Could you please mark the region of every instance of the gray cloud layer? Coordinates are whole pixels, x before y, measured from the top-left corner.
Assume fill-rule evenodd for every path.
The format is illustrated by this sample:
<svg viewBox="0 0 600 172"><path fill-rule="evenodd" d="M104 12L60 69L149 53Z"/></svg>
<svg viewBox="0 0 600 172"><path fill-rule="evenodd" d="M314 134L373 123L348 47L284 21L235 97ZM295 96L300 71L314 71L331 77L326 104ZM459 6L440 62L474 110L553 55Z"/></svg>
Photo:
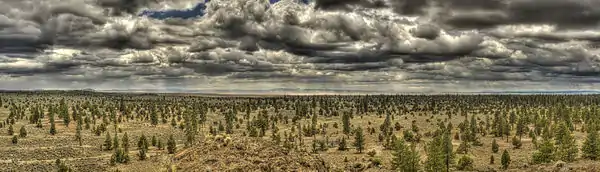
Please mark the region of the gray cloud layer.
<svg viewBox="0 0 600 172"><path fill-rule="evenodd" d="M348 87L359 84L410 85L451 84L462 90L465 83L476 83L479 88L487 84L512 82L535 83L563 83L560 88L582 88L582 84L596 83L600 74L599 39L600 1L588 0L358 0L351 1L331 0L316 0L310 7L285 0L268 8L268 1L226 0L213 0L208 4L207 15L202 18L185 20L178 19L156 20L131 15L142 9L181 8L193 6L195 2L184 0L161 1L157 0L72 0L68 1L48 0L38 1L16 0L0 0L0 80L0 88L20 88L19 84L44 82L33 85L40 88L71 87L123 88L134 85L143 88L200 88L210 83L233 84L239 82L270 83L273 88L312 84L330 87ZM511 84L497 84L505 88Z"/></svg>

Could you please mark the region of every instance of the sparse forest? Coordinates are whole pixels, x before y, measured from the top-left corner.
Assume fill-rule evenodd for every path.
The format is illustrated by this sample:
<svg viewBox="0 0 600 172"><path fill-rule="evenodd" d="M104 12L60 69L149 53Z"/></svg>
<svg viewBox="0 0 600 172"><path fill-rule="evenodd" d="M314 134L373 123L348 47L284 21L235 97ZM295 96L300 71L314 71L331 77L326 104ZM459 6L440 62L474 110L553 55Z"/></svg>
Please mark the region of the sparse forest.
<svg viewBox="0 0 600 172"><path fill-rule="evenodd" d="M290 96L229 96L178 94L104 93L87 91L0 92L0 133L6 133L0 136L0 171L197 171L205 169L211 171L410 171L600 171L600 96L594 95L372 95L360 96L338 95Z"/></svg>

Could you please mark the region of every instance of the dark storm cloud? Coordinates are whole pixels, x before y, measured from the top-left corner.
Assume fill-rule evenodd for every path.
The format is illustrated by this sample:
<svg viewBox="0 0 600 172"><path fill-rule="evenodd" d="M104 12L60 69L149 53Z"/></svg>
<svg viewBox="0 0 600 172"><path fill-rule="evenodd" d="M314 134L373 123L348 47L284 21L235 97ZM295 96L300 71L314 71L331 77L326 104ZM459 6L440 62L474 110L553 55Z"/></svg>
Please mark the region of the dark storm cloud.
<svg viewBox="0 0 600 172"><path fill-rule="evenodd" d="M600 20L600 2L589 0L490 0L473 1L461 0L454 0L452 1L445 1L446 11L449 11L450 15L441 16L442 21L449 25L464 28L484 28L507 24L555 24L562 28L585 27L596 26Z"/></svg>
<svg viewBox="0 0 600 172"><path fill-rule="evenodd" d="M111 8L113 10L109 13L112 15L120 15L125 12L128 13L132 14L136 14L139 8L146 6L151 3L155 3L159 1L157 0L96 0L97 4L103 7Z"/></svg>
<svg viewBox="0 0 600 172"><path fill-rule="evenodd" d="M600 51L597 47L600 33L594 30L598 18L597 1L569 0L401 0L375 1L360 0L352 1L316 0L316 9L307 8L289 1L266 8L267 1L215 0L208 4L207 15L202 18L185 20L181 19L159 20L130 16L140 9L184 4L185 0L171 2L110 0L101 0L95 4L73 3L44 3L36 7L30 4L14 1L8 2L15 10L0 6L0 80L5 76L16 78L33 78L42 76L56 78L56 82L77 81L96 84L118 80L143 83L181 83L233 82L241 80L256 82L271 82L275 81L317 83L444 82L549 81L555 79L563 82L584 83L595 81L600 72ZM112 14L104 14L106 9L114 10Z"/></svg>

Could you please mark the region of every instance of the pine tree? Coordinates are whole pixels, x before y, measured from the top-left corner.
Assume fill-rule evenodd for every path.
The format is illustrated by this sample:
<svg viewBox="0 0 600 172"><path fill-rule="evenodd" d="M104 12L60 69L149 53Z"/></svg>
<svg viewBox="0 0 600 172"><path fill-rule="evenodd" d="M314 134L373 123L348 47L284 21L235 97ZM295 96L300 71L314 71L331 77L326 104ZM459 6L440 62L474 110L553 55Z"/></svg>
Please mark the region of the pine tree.
<svg viewBox="0 0 600 172"><path fill-rule="evenodd" d="M310 132L310 136L313 136L317 134L318 132L317 128L318 118L317 113L314 113L312 116L311 123Z"/></svg>
<svg viewBox="0 0 600 172"><path fill-rule="evenodd" d="M129 141L127 132L125 132L122 138L122 157L121 161L122 163L126 163L129 162L130 158L129 157Z"/></svg>
<svg viewBox="0 0 600 172"><path fill-rule="evenodd" d="M148 150L148 142L146 136L143 134L142 134L139 139L137 146L138 146L138 149L143 149Z"/></svg>
<svg viewBox="0 0 600 172"><path fill-rule="evenodd" d="M582 147L581 152L582 150L582 157L588 159L595 160L599 160L600 158L600 142L597 129L593 125L589 125L589 127L587 127L587 135Z"/></svg>
<svg viewBox="0 0 600 172"><path fill-rule="evenodd" d="M174 129L175 127L176 129L177 123L174 117L171 119L171 125Z"/></svg>
<svg viewBox="0 0 600 172"><path fill-rule="evenodd" d="M532 155L532 161L534 164L547 163L548 163L554 160L554 145L551 139L547 137L543 137L542 143L538 146L538 148Z"/></svg>
<svg viewBox="0 0 600 172"><path fill-rule="evenodd" d="M112 141L110 136L110 132L107 131L105 141L103 146L104 148L104 150L112 150L113 146Z"/></svg>
<svg viewBox="0 0 600 172"><path fill-rule="evenodd" d="M157 144L156 136L154 135L153 135L151 140L151 144L152 146L156 146Z"/></svg>
<svg viewBox="0 0 600 172"><path fill-rule="evenodd" d="M522 140L522 135L524 134L526 129L525 122L523 118L524 117L520 117L518 120L516 128L516 135L518 135L520 140L521 138Z"/></svg>
<svg viewBox="0 0 600 172"><path fill-rule="evenodd" d="M502 133L506 136L506 140L508 143L510 136L509 138L510 134L510 129L511 131L510 125L506 119L502 120L505 121L501 124L503 124L502 127Z"/></svg>
<svg viewBox="0 0 600 172"><path fill-rule="evenodd" d="M12 138L12 144L17 144L18 142L18 136L14 135Z"/></svg>
<svg viewBox="0 0 600 172"><path fill-rule="evenodd" d="M493 139L492 144L492 152L494 153L498 153L499 149L499 145L497 144L496 139Z"/></svg>
<svg viewBox="0 0 600 172"><path fill-rule="evenodd" d="M342 137L339 143L338 150L342 151L346 151L347 149L347 145L345 137Z"/></svg>
<svg viewBox="0 0 600 172"><path fill-rule="evenodd" d="M77 123L76 129L75 140L78 142L79 146L82 146L82 137L81 135L82 127L81 123L82 124L81 120L78 120Z"/></svg>
<svg viewBox="0 0 600 172"><path fill-rule="evenodd" d="M457 169L460 170L468 171L472 171L473 169L474 162L472 158L466 155L464 155L459 159Z"/></svg>
<svg viewBox="0 0 600 172"><path fill-rule="evenodd" d="M176 151L176 142L172 134L169 137L169 138L167 142L167 149L169 154L174 154Z"/></svg>
<svg viewBox="0 0 600 172"><path fill-rule="evenodd" d="M158 125L159 119L158 120L158 115L156 111L158 110L154 109L153 109L150 115L151 120L151 124L155 126Z"/></svg>
<svg viewBox="0 0 600 172"><path fill-rule="evenodd" d="M52 113L50 113L49 119L50 123L51 127L50 125L50 129L49 131L51 135L53 135L57 134L57 129L56 131L55 123L54 114Z"/></svg>
<svg viewBox="0 0 600 172"><path fill-rule="evenodd" d="M142 136L140 136L138 143L138 155L140 160L145 160L147 156L146 153L148 150L148 145L146 137L142 134Z"/></svg>
<svg viewBox="0 0 600 172"><path fill-rule="evenodd" d="M121 144L120 146L118 136L116 131L113 138L113 144L112 142L113 149L115 149L120 148Z"/></svg>
<svg viewBox="0 0 600 172"><path fill-rule="evenodd" d="M515 136L513 136L512 141L512 145L513 145L515 149L520 149L522 145L522 143L520 139Z"/></svg>
<svg viewBox="0 0 600 172"><path fill-rule="evenodd" d="M450 168L446 166L447 158L447 154L444 150L444 144L443 139L441 134L438 134L437 136L433 138L433 140L428 143L427 142L426 148L427 158L425 162L425 171L430 172L435 172L446 171Z"/></svg>
<svg viewBox="0 0 600 172"><path fill-rule="evenodd" d="M510 156L507 150L504 150L504 153L503 151L501 159L502 167L504 169L508 169L511 159L510 161Z"/></svg>
<svg viewBox="0 0 600 172"><path fill-rule="evenodd" d="M21 126L19 133L19 136L23 138L27 136L27 132L24 126Z"/></svg>
<svg viewBox="0 0 600 172"><path fill-rule="evenodd" d="M495 159L493 154L491 155L490 156L490 160L489 164L494 164Z"/></svg>
<svg viewBox="0 0 600 172"><path fill-rule="evenodd" d="M123 135L122 142L122 146L124 149L128 149L129 145L128 134L126 131Z"/></svg>
<svg viewBox="0 0 600 172"><path fill-rule="evenodd" d="M138 153L139 160L143 160L142 161L146 159L147 158L146 151L148 151L144 149L140 149L139 148Z"/></svg>
<svg viewBox="0 0 600 172"><path fill-rule="evenodd" d="M355 140L354 145L357 149L359 153L362 153L364 149L365 141L365 140L362 128L360 127L358 127L355 131Z"/></svg>
<svg viewBox="0 0 600 172"><path fill-rule="evenodd" d="M350 115L346 113L345 112L342 116L343 132L344 134L349 135L351 133L350 124Z"/></svg>
<svg viewBox="0 0 600 172"><path fill-rule="evenodd" d="M413 143L410 147L406 145L404 141L400 139L398 139L394 144L394 149L392 153L393 157L392 162L391 161L392 166L396 171L411 172L415 172L419 171L420 167L419 160L420 162L420 156Z"/></svg>
<svg viewBox="0 0 600 172"><path fill-rule="evenodd" d="M65 109L62 116L63 120L64 123L67 128L68 128L69 125L71 120L69 115L68 114L68 109Z"/></svg>
<svg viewBox="0 0 600 172"><path fill-rule="evenodd" d="M158 138L157 145L157 149L159 150L163 150L164 148L164 146L161 140L159 139Z"/></svg>
<svg viewBox="0 0 600 172"><path fill-rule="evenodd" d="M13 125L10 125L8 129L8 134L9 136L13 136L14 134L14 132Z"/></svg>
<svg viewBox="0 0 600 172"><path fill-rule="evenodd" d="M472 115L471 117L469 129L470 130L469 133L469 141L473 142L473 141L477 140L477 128L475 115Z"/></svg>
<svg viewBox="0 0 600 172"><path fill-rule="evenodd" d="M560 144L557 145L557 152L556 152L559 159L566 162L573 162L577 156L579 150L577 145L576 144L575 139L572 135L566 123L562 123L559 130L563 132L559 135Z"/></svg>
<svg viewBox="0 0 600 172"><path fill-rule="evenodd" d="M455 156L453 152L453 146L451 137L452 125L451 123L448 123L447 127L445 129L443 137L443 151L446 169L448 172L450 167L450 166L454 164L454 158ZM439 128L443 130L443 126L439 126L442 128Z"/></svg>

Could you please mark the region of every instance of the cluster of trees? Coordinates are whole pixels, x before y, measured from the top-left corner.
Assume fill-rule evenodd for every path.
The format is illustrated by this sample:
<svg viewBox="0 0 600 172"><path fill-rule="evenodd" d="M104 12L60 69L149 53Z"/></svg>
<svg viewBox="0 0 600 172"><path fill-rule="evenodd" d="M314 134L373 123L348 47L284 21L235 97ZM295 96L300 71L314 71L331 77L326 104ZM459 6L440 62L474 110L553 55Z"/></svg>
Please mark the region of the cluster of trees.
<svg viewBox="0 0 600 172"><path fill-rule="evenodd" d="M573 96L551 95L517 96L502 95L470 96L441 95L435 96L414 95L346 96L290 96L268 97L213 97L158 95L131 95L82 92L33 94L24 99L21 93L0 93L0 107L9 109L9 117L0 123L13 138L13 143L17 144L19 138L27 137L25 126L21 126L18 136L13 136L15 122L21 120L35 127L42 128L50 135L60 134L56 125L76 125L75 141L81 146L86 138L83 132L88 131L99 137L106 137L101 149L114 152L110 162L114 164L130 162L128 133L120 130L118 125L132 121L143 122L153 126L164 125L183 133L183 144L187 147L195 145L199 134L237 134L249 137L267 137L289 150L305 148L305 137L311 137L313 152L317 153L333 148L343 152L353 148L359 153L363 153L367 144L380 144L397 155L392 163L395 168L405 171L423 170L428 171L448 171L452 169L468 170L473 168L472 147L485 146L481 138L492 137L490 163L494 165L494 154L502 152L500 163L504 169L510 166L510 149L521 149L525 146L533 146L535 150L530 157L532 163L546 163L558 160L572 162L582 158L596 160L600 159L600 143L597 125L600 113L598 96ZM151 146L171 154L176 152L177 146L174 136L170 135L163 145L163 139L155 136L148 138L142 134L138 139L137 155L141 161L146 159ZM374 125L360 126L352 124L370 115L380 117L384 122ZM574 132L586 132L585 141L580 146L575 141ZM425 119L432 127L428 128L418 125L415 119ZM498 142L506 142L513 146L501 151ZM412 124L405 128L398 121L410 119ZM424 149L426 160L421 163L418 151ZM463 121L453 127L452 120L457 118ZM532 139L531 145L523 144L523 138ZM371 143L367 136L376 136L376 143ZM336 122L324 122L319 119L332 119ZM452 141L461 143L456 147L452 145ZM209 121L208 114L217 116Z"/></svg>

